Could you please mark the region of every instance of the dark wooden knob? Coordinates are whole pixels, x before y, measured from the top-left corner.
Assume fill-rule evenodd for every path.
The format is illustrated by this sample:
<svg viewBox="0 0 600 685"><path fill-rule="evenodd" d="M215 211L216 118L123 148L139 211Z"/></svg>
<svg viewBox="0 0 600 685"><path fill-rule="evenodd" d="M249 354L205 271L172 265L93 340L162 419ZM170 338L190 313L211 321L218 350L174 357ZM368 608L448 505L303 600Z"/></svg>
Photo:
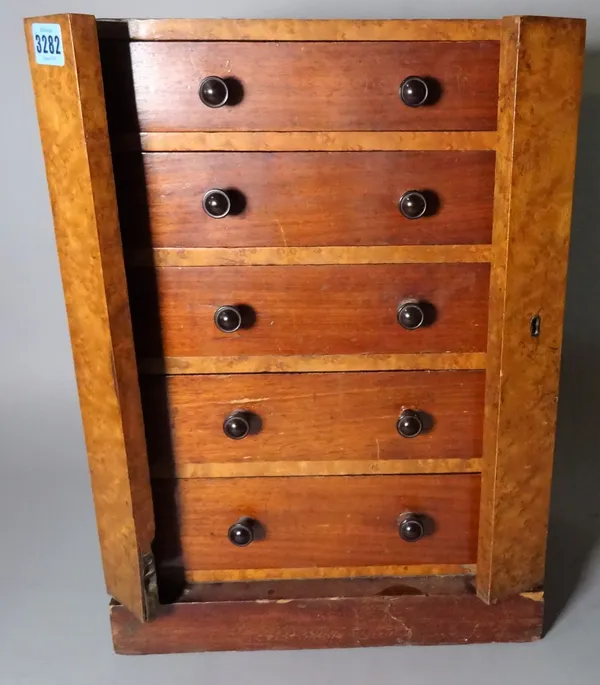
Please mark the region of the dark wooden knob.
<svg viewBox="0 0 600 685"><path fill-rule="evenodd" d="M214 316L214 321L216 326L221 332L228 333L232 333L238 330L242 324L242 314L239 307L231 305L225 305L218 308Z"/></svg>
<svg viewBox="0 0 600 685"><path fill-rule="evenodd" d="M219 189L210 189L204 196L202 203L205 213L212 218L218 219L226 217L230 213L232 205L230 196L226 191Z"/></svg>
<svg viewBox="0 0 600 685"><path fill-rule="evenodd" d="M401 99L404 104L410 107L416 107L424 105L427 101L430 94L430 90L428 84L425 79L417 76L410 76L405 79L402 82L399 89L399 94Z"/></svg>
<svg viewBox="0 0 600 685"><path fill-rule="evenodd" d="M229 415L225 420L223 424L223 431L228 438L235 440L239 440L245 438L250 432L253 415L249 412L237 411Z"/></svg>
<svg viewBox="0 0 600 685"><path fill-rule="evenodd" d="M398 524L399 534L402 539L407 542L415 542L421 539L425 534L424 516L414 513L408 512L403 514L399 517Z"/></svg>
<svg viewBox="0 0 600 685"><path fill-rule="evenodd" d="M427 200L424 194L415 190L409 190L401 196L398 203L398 207L401 213L405 218L413 220L418 219L424 216L428 209Z"/></svg>
<svg viewBox="0 0 600 685"><path fill-rule="evenodd" d="M229 98L229 89L226 82L221 78L214 76L208 76L202 80L199 90L199 96L202 103L208 107L213 108L218 108L224 106L227 102Z"/></svg>
<svg viewBox="0 0 600 685"><path fill-rule="evenodd" d="M396 426L398 432L402 437L409 438L413 438L419 435L423 429L423 422L417 411L411 410L404 410L401 414L397 421Z"/></svg>
<svg viewBox="0 0 600 685"><path fill-rule="evenodd" d="M422 304L417 302L408 302L403 304L398 308L397 315L398 323L404 328L408 330L414 330L420 328L425 322L425 312Z"/></svg>
<svg viewBox="0 0 600 685"><path fill-rule="evenodd" d="M241 517L237 522L230 526L228 530L228 538L231 543L239 547L245 547L255 540L255 530L257 523L255 520L249 517Z"/></svg>

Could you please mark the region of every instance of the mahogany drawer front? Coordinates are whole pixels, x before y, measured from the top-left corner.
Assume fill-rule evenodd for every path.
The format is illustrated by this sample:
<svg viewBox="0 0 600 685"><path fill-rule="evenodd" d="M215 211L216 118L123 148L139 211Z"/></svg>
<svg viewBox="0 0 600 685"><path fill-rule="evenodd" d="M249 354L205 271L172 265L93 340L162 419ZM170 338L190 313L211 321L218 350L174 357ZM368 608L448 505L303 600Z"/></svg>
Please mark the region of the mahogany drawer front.
<svg viewBox="0 0 600 685"><path fill-rule="evenodd" d="M187 479L154 482L157 530L156 547L160 563L180 557L187 572L214 569L278 569L423 564L470 564L476 560L480 486L479 474L460 474L437 476L340 476L285 478L276 477L266 478ZM429 533L416 542L405 542L399 535L398 520L406 511L423 515ZM228 529L242 517L249 517L258 523L256 540L244 547L237 547L228 540Z"/></svg>
<svg viewBox="0 0 600 685"><path fill-rule="evenodd" d="M144 377L141 384L150 460L160 466L221 462L345 459L475 458L481 456L485 373L481 371L447 372L388 372L313 374L257 374ZM416 421L422 423L422 432L414 437L403 437L396 427L399 417L408 410L417 412ZM241 439L223 424L232 416L240 416L244 426L248 424L251 431Z"/></svg>
<svg viewBox="0 0 600 685"><path fill-rule="evenodd" d="M489 263L469 264L425 264L330 266L174 267L131 269L129 275L130 301L138 354L145 357L175 357L259 355L283 355L450 352L480 352L486 350L489 277ZM430 324L408 331L398 323L398 307L407 300L425 303ZM215 315L220 306L234 305L244 312L246 327L230 333L221 332L215 325Z"/></svg>
<svg viewBox="0 0 600 685"><path fill-rule="evenodd" d="M437 152L406 152L144 153L142 162L128 154L116 159L116 166L124 241L130 245L151 245L155 247L206 247L449 244L483 244L491 241L495 154L490 151ZM418 219L405 218L399 208L399 198L412 190L423 191L428 202L425 215ZM203 198L212 189L225 190L232 204L228 215L214 219L203 210Z"/></svg>
<svg viewBox="0 0 600 685"><path fill-rule="evenodd" d="M114 126L150 131L237 130L246 131L439 130L495 130L497 118L499 43L494 41L472 42L218 42L135 42L121 46L111 44L102 56L108 108ZM419 107L408 107L399 98L399 87L404 79L414 75L431 79L430 93L437 102ZM227 79L230 86L230 104L216 108L205 106L199 98L199 85L209 75ZM136 102L128 102L124 95L133 89Z"/></svg>

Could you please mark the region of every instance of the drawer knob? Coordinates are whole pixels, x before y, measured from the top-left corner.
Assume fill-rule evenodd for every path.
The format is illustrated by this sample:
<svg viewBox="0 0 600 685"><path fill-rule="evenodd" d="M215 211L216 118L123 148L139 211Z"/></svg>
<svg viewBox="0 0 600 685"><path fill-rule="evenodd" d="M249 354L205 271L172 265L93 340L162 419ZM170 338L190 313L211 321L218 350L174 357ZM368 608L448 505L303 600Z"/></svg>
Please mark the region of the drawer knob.
<svg viewBox="0 0 600 685"><path fill-rule="evenodd" d="M419 435L423 429L423 422L418 412L411 410L403 410L397 421L396 426L398 432L402 437L409 438L413 438Z"/></svg>
<svg viewBox="0 0 600 685"><path fill-rule="evenodd" d="M423 78L416 76L410 76L405 79L402 82L399 89L400 98L404 104L410 107L418 107L424 105L427 101L429 97L429 88L427 82Z"/></svg>
<svg viewBox="0 0 600 685"><path fill-rule="evenodd" d="M235 440L239 440L245 438L250 432L253 415L249 412L241 411L234 412L226 418L223 424L223 431L228 438Z"/></svg>
<svg viewBox="0 0 600 685"><path fill-rule="evenodd" d="M239 307L231 305L225 305L218 308L214 316L214 321L217 328L224 333L232 333L237 331L242 325L242 314Z"/></svg>
<svg viewBox="0 0 600 685"><path fill-rule="evenodd" d="M398 202L398 207L401 213L405 218L413 220L418 219L424 216L428 209L427 200L424 194L415 190L409 190L401 196Z"/></svg>
<svg viewBox="0 0 600 685"><path fill-rule="evenodd" d="M256 521L249 517L241 517L237 522L230 526L228 530L228 538L231 543L239 547L245 547L255 540L255 535Z"/></svg>
<svg viewBox="0 0 600 685"><path fill-rule="evenodd" d="M425 312L422 304L417 302L408 302L403 304L398 308L397 315L398 323L407 330L414 330L419 328L425 323Z"/></svg>
<svg viewBox="0 0 600 685"><path fill-rule="evenodd" d="M229 98L229 89L226 82L221 78L214 76L208 76L202 80L199 90L199 96L202 103L206 106L212 108L218 108L224 106L227 102Z"/></svg>
<svg viewBox="0 0 600 685"><path fill-rule="evenodd" d="M202 203L203 208L206 214L212 218L218 219L226 217L230 213L232 205L230 196L226 191L219 189L211 189L205 193Z"/></svg>
<svg viewBox="0 0 600 685"><path fill-rule="evenodd" d="M399 517L398 524L399 534L402 539L407 542L415 542L421 539L425 534L425 527L422 515L409 512L403 514Z"/></svg>

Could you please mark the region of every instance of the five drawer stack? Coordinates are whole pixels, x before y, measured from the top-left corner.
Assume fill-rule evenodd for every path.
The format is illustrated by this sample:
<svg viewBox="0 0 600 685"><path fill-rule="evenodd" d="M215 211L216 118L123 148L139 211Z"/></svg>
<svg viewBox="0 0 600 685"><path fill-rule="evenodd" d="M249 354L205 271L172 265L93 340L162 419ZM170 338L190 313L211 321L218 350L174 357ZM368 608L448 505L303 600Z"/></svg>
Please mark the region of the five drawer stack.
<svg viewBox="0 0 600 685"><path fill-rule="evenodd" d="M119 42L103 53L107 105L115 147L113 155L158 528L155 549L159 568L181 568L189 581L468 572L476 562L495 155L475 132L494 132L497 118L499 42L487 41L273 42ZM134 131L143 152L125 148ZM457 137L427 137L428 132L465 132Z"/></svg>

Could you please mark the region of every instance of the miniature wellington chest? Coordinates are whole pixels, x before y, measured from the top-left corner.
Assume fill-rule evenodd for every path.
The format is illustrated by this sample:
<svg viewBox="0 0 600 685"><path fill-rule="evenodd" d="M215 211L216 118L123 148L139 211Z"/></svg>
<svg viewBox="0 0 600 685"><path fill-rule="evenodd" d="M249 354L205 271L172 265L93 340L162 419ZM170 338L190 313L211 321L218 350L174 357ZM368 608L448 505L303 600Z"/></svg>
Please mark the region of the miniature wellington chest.
<svg viewBox="0 0 600 685"><path fill-rule="evenodd" d="M585 22L576 19L508 17L501 20L345 21L249 20L97 20L91 16L65 14L26 20L26 31L68 316L116 651L136 653L532 640L542 632L544 568Z"/></svg>

